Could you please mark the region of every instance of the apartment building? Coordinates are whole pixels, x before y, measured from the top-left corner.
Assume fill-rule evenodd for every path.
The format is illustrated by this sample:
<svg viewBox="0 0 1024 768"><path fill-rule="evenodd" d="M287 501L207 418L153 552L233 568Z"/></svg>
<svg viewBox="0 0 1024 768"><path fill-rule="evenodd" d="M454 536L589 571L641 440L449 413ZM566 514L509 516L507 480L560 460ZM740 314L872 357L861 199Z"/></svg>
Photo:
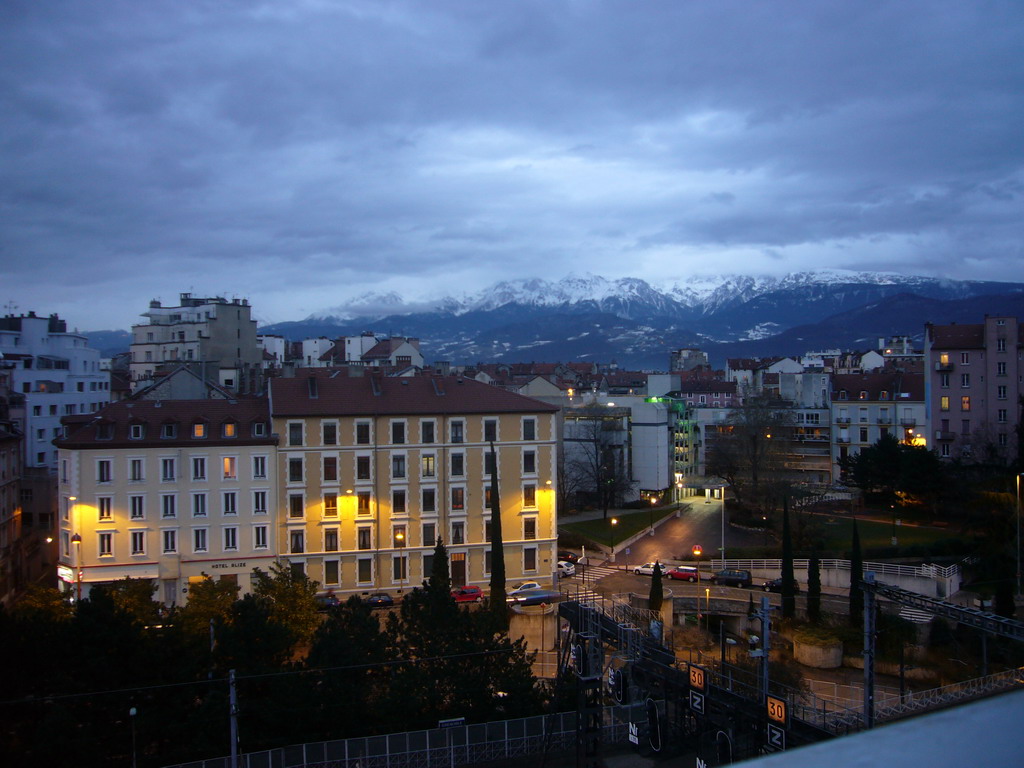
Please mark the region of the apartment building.
<svg viewBox="0 0 1024 768"><path fill-rule="evenodd" d="M10 374L12 366L0 365L0 604L10 605L17 592L25 586L27 581L27 572L24 554L21 499L21 483L23 456L23 436L10 417L10 400L20 396L10 391Z"/></svg>
<svg viewBox="0 0 1024 768"><path fill-rule="evenodd" d="M982 324L926 325L925 342L927 416L933 444L944 459L956 459L1013 462L1017 457L1016 427L1020 417L1020 397L1024 390L1022 379L1024 375L1024 328L1015 316L986 316Z"/></svg>
<svg viewBox="0 0 1024 768"><path fill-rule="evenodd" d="M91 413L100 409L110 401L110 372L101 368L99 351L88 347L88 339L83 335L67 331L67 322L54 315L39 318L33 311L21 316L8 315L0 319L0 356L9 368L11 389L24 397L22 415L16 417L18 427L24 436L24 467L51 470L56 467L56 452L51 442L61 434L61 417Z"/></svg>
<svg viewBox="0 0 1024 768"><path fill-rule="evenodd" d="M114 403L92 417L65 418L66 437L58 440L58 578L76 595L87 596L90 587L128 577L150 579L158 586L157 598L168 605L185 602L189 584L207 576L234 581L248 592L253 567L267 568L277 554L277 486L275 468L276 437L271 433L267 398L189 400L128 400Z"/></svg>
<svg viewBox="0 0 1024 768"><path fill-rule="evenodd" d="M262 367L263 349L257 341L256 322L251 316L251 308L246 299L204 298L194 297L189 293L181 293L179 305L166 307L158 300L151 301L148 311L142 314L149 321L132 327L132 335L130 371L133 389L143 388L169 369L184 363L201 366L203 378L212 378L222 386L238 391L252 391Z"/></svg>
<svg viewBox="0 0 1024 768"><path fill-rule="evenodd" d="M490 444L496 451L506 574L510 583L525 579L552 582L556 559L556 457L558 408L465 377L352 375L347 372L312 369L270 381L270 396L275 432L281 435L277 474L282 503L279 530L282 557L339 596L379 590L398 592L419 586L429 575L435 543L439 537L447 546L453 583L486 585L491 572Z"/></svg>
<svg viewBox="0 0 1024 768"><path fill-rule="evenodd" d="M835 374L832 378L832 413L833 459L838 477L838 462L877 442L882 437L891 434L909 445L928 446L927 436L924 375L919 374L890 371L867 374Z"/></svg>

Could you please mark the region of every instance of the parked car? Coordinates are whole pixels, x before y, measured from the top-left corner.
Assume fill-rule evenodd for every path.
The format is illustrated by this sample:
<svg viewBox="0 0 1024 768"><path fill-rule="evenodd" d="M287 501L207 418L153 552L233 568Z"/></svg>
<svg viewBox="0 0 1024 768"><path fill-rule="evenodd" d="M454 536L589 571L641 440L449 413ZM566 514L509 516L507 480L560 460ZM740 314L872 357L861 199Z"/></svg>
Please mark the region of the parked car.
<svg viewBox="0 0 1024 768"><path fill-rule="evenodd" d="M692 566L678 566L668 570L665 575L669 578L676 580L682 580L692 582L696 582L700 580L700 575L698 569Z"/></svg>
<svg viewBox="0 0 1024 768"><path fill-rule="evenodd" d="M710 578L711 582L717 585L739 587L750 587L752 584L752 578L750 572L745 570L724 569L713 574Z"/></svg>
<svg viewBox="0 0 1024 768"><path fill-rule="evenodd" d="M525 582L518 585L507 593L510 597L524 591L528 590L541 589L542 587L539 583L531 581L529 582Z"/></svg>
<svg viewBox="0 0 1024 768"><path fill-rule="evenodd" d="M364 599L365 604L372 608L386 608L394 605L394 599L390 594L383 592L377 592L367 595Z"/></svg>
<svg viewBox="0 0 1024 768"><path fill-rule="evenodd" d="M467 585L452 589L450 594L456 603L468 602L480 603L483 599L483 593L481 587Z"/></svg>
<svg viewBox="0 0 1024 768"><path fill-rule="evenodd" d="M579 555L571 551L565 550L559 550L557 553L557 559L560 561L565 561L574 564L578 563Z"/></svg>
<svg viewBox="0 0 1024 768"><path fill-rule="evenodd" d="M782 578L778 577L764 582L762 586L763 590L767 592L782 592ZM798 583L794 582L795 591L799 593L800 588Z"/></svg>
<svg viewBox="0 0 1024 768"><path fill-rule="evenodd" d="M656 564L655 562L649 562L633 568L633 572L638 575L653 575ZM662 575L665 575L669 569L665 564L657 563L657 565L661 571Z"/></svg>
<svg viewBox="0 0 1024 768"><path fill-rule="evenodd" d="M325 612L334 607L338 606L340 602L336 596L333 594L319 595L316 597L317 607L320 612Z"/></svg>
<svg viewBox="0 0 1024 768"><path fill-rule="evenodd" d="M560 577L570 577L575 575L575 566L572 562L561 560L557 561L557 572Z"/></svg>
<svg viewBox="0 0 1024 768"><path fill-rule="evenodd" d="M538 587L519 590L509 593L508 602L518 605L535 605L555 603L562 599L562 595L559 591Z"/></svg>

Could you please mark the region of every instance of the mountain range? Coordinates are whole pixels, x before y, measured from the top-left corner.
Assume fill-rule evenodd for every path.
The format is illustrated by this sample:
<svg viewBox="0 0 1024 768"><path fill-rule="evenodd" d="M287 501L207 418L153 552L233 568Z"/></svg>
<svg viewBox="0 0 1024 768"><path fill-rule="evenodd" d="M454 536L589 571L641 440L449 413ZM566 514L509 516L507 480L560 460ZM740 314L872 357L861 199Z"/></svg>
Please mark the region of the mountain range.
<svg viewBox="0 0 1024 768"><path fill-rule="evenodd" d="M406 303L398 294L366 294L346 304L311 314L303 320L261 326L260 332L297 340L311 337L353 335L366 331L418 337L427 363L444 359L453 363L593 360L635 369L666 369L671 349L699 346L718 367L729 357L788 355L829 348L864 350L875 348L879 338L902 334L921 339L925 323L979 323L986 314L1008 314L1024 319L1024 283L950 280L872 272L824 271L795 273L781 278L726 276L714 279L668 280L657 286L637 278L608 279L594 275L571 275L555 282L536 278L500 282L478 293L443 297L434 302ZM93 346L104 347L91 333Z"/></svg>

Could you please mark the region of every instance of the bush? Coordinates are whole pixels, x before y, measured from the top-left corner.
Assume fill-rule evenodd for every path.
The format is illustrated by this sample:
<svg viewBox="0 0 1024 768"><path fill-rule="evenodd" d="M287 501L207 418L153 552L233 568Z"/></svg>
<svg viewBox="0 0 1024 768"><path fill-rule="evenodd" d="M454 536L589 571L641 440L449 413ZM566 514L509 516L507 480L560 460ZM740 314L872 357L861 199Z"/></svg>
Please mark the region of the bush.
<svg viewBox="0 0 1024 768"><path fill-rule="evenodd" d="M794 634L794 641L805 645L809 645L817 647L826 647L841 642L839 635L835 632L828 628L818 627L807 627L797 630Z"/></svg>

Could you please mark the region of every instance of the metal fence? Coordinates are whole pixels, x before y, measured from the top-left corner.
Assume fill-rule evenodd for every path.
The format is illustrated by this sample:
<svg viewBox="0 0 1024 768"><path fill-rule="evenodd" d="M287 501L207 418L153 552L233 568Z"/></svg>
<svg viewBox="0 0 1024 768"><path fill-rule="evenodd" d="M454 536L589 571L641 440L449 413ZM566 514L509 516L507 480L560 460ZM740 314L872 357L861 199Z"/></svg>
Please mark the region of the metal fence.
<svg viewBox="0 0 1024 768"><path fill-rule="evenodd" d="M876 721L892 720L925 711L939 708L1012 689L1024 687L1024 666L979 678L923 691L907 693L902 697L897 696L895 702L890 698L881 704L875 699L875 715Z"/></svg>
<svg viewBox="0 0 1024 768"><path fill-rule="evenodd" d="M575 749L577 716L575 712L559 714L392 734L304 744L239 755L238 768L449 768L506 759L523 758L548 752ZM610 716L612 708L607 708L601 738L604 743L620 745L626 743L628 726ZM230 768L230 758L223 757L184 764L167 768Z"/></svg>

